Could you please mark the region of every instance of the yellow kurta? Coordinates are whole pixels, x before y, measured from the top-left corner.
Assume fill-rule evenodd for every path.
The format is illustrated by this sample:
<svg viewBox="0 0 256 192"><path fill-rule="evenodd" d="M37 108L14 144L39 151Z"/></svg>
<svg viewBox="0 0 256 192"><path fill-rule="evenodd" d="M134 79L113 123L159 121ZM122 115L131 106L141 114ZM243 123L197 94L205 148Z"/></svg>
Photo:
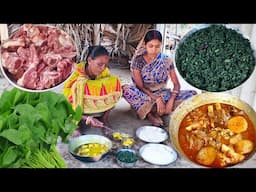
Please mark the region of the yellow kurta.
<svg viewBox="0 0 256 192"><path fill-rule="evenodd" d="M74 72L70 78L65 82L63 92L64 96L68 99L74 110L77 106L81 106L84 113L89 114L97 113L106 111L113 107L118 102L122 95L120 79L116 76L110 75L110 71L107 67L101 74L97 76L95 80L90 80L84 71L85 63L81 62L82 63L77 64L76 68Z"/></svg>

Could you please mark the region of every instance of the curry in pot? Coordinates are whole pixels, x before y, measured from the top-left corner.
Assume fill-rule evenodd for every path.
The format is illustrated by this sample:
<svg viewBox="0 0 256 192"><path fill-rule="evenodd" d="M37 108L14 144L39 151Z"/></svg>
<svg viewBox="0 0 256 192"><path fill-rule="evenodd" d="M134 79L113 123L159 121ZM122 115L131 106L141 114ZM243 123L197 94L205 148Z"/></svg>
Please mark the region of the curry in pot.
<svg viewBox="0 0 256 192"><path fill-rule="evenodd" d="M204 105L193 110L185 116L180 125L178 137L181 148L189 159L198 164L209 167L224 167L233 165L241 162L249 157L253 152L255 148L256 134L252 123L244 111L237 108L231 105L220 103L214 103L210 104Z"/></svg>

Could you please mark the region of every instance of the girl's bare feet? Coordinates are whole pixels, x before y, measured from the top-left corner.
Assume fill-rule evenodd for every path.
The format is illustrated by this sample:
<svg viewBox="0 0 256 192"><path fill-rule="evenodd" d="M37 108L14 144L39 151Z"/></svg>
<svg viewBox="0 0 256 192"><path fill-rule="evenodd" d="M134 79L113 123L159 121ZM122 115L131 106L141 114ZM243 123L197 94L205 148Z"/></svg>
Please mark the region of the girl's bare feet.
<svg viewBox="0 0 256 192"><path fill-rule="evenodd" d="M160 123L160 125L161 127L164 123L163 119L157 114L159 113L153 113L153 115L157 118L159 123Z"/></svg>
<svg viewBox="0 0 256 192"><path fill-rule="evenodd" d="M160 119L156 117L150 112L150 114L149 112L147 116L149 120L154 126L161 126L162 122L163 123L161 119L160 121Z"/></svg>
<svg viewBox="0 0 256 192"><path fill-rule="evenodd" d="M103 116L100 117L100 119L103 123L104 125L111 128L111 126L109 120L109 114L110 110L106 111L103 115ZM108 136L109 135L112 133L110 130L103 128L102 130L104 135Z"/></svg>
<svg viewBox="0 0 256 192"><path fill-rule="evenodd" d="M109 114L110 110L109 110L105 112L104 113L100 118L99 116L99 120L102 121L105 126L110 126L109 119Z"/></svg>

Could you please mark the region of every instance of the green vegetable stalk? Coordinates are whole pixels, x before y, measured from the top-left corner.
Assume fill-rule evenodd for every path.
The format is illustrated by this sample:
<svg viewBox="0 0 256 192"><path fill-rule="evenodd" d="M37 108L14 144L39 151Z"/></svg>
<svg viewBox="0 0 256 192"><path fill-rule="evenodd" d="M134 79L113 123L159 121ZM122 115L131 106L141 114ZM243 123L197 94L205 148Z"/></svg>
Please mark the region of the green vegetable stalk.
<svg viewBox="0 0 256 192"><path fill-rule="evenodd" d="M56 149L52 151L44 150L36 150L24 164L23 167L40 168L66 168L66 163L57 151Z"/></svg>

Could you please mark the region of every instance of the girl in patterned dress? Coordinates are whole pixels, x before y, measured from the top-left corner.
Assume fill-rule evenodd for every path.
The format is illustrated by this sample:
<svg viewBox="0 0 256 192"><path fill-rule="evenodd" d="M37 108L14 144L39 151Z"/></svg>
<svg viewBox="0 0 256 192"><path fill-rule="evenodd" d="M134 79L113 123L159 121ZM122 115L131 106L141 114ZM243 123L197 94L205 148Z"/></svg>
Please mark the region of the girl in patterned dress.
<svg viewBox="0 0 256 192"><path fill-rule="evenodd" d="M144 47L139 51L143 51L139 54L137 53L132 61L131 66L131 74L133 85L126 85L128 84L122 86L123 92L123 96L136 112L140 119L145 119L146 117L151 121L154 126L163 126L163 121L162 117L165 115L170 115L175 108L184 100L189 98L196 94L196 91L192 90L180 90L180 84L177 78L172 60L166 55L161 52L162 40L162 36L160 32L156 30L151 30L146 33L144 40ZM173 84L173 88L172 90L166 87L167 83L170 78Z"/></svg>

